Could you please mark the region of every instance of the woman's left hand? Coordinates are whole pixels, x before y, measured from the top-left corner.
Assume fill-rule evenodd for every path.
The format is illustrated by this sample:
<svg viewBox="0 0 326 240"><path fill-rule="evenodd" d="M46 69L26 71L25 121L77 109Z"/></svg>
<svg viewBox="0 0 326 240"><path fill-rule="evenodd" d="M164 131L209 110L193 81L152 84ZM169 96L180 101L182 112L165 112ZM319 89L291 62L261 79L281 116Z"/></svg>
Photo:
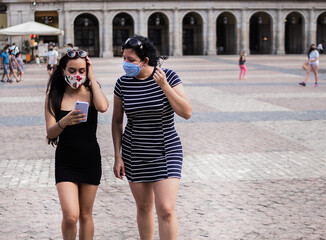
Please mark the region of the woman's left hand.
<svg viewBox="0 0 326 240"><path fill-rule="evenodd" d="M96 80L95 79L93 68L92 63L89 58L90 57L86 56L86 60L88 65L88 77L90 81Z"/></svg>
<svg viewBox="0 0 326 240"><path fill-rule="evenodd" d="M163 70L158 66L157 65L156 70L153 76L155 81L156 81L156 82L162 89L166 86L167 82L166 76Z"/></svg>

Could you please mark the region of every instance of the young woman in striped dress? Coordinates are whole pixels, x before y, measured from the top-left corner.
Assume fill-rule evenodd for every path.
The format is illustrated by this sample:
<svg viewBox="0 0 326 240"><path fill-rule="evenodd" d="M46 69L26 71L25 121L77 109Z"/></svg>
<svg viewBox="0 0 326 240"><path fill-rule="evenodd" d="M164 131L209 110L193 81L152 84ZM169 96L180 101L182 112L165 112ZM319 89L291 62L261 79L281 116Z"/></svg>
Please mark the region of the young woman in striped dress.
<svg viewBox="0 0 326 240"><path fill-rule="evenodd" d="M163 69L158 66L160 58L156 49L150 40L141 36L135 36L126 41L122 47L124 61L123 66L126 73L117 80L114 91L114 105L112 121L112 134L114 145L115 156L114 173L117 178L127 177L133 195L137 206L137 222L141 240L153 239L155 225L153 209L155 205L158 218L160 239L177 239L177 220L175 212L175 203L181 174L183 154L180 140L174 126L174 113L186 119L190 118L192 111L192 106L185 93L181 80L173 70ZM127 123L123 132L123 116L125 112L127 117Z"/></svg>

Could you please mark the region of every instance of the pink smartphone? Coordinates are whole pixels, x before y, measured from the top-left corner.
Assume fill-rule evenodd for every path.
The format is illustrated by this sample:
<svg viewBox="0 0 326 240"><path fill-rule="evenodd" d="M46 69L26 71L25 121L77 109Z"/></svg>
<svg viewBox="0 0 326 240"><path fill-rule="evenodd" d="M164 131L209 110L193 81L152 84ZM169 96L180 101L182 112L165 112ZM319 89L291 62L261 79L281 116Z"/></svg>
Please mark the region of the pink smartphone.
<svg viewBox="0 0 326 240"><path fill-rule="evenodd" d="M88 102L78 101L76 101L75 105L75 109L77 110L81 110L81 114L82 113L86 114L86 119L84 120L82 120L82 122L86 122L87 121L88 111L89 106Z"/></svg>

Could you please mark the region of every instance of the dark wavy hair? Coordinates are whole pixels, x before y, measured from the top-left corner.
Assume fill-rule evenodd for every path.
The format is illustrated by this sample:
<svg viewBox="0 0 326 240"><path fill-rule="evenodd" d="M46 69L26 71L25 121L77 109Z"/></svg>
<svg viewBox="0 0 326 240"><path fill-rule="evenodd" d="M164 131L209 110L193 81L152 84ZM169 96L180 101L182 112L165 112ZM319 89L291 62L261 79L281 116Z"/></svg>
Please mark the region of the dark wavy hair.
<svg viewBox="0 0 326 240"><path fill-rule="evenodd" d="M46 94L48 95L48 99L47 108L51 115L53 115L56 119L61 109L61 105L63 97L67 84L64 78L64 71L68 62L76 59L81 58L77 53L74 58L70 58L66 53L60 60L58 65L55 68L49 80L47 85ZM88 78L88 64L85 57L86 64L86 80L83 85L90 90L91 94L91 101L92 99L92 90L90 86L90 82ZM53 146L57 145L58 137L51 139L47 137L48 144L50 144Z"/></svg>
<svg viewBox="0 0 326 240"><path fill-rule="evenodd" d="M163 60L165 60L169 58L166 56L160 56L156 48L151 40L145 37L139 35L135 35L132 37L127 39L125 43L124 43L121 48L123 52L124 49L132 49L134 50L136 54L141 60L142 62L147 56L149 59L148 65L152 66L161 66Z"/></svg>

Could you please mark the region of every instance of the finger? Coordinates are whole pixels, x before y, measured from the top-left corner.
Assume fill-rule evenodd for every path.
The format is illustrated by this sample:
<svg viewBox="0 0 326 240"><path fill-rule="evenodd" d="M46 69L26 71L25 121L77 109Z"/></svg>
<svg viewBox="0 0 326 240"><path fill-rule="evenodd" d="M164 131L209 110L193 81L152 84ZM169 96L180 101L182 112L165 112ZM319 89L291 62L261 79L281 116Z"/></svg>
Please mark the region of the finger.
<svg viewBox="0 0 326 240"><path fill-rule="evenodd" d="M90 66L91 64L92 66L92 63L89 57L87 56L86 55L86 59Z"/></svg>
<svg viewBox="0 0 326 240"><path fill-rule="evenodd" d="M160 74L164 75L165 74L163 70L158 66L156 67Z"/></svg>
<svg viewBox="0 0 326 240"><path fill-rule="evenodd" d="M116 170L116 177L120 179L122 179L122 175L121 177L120 172L119 170Z"/></svg>
<svg viewBox="0 0 326 240"><path fill-rule="evenodd" d="M124 177L125 175L125 167L123 165L122 169L122 173Z"/></svg>
<svg viewBox="0 0 326 240"><path fill-rule="evenodd" d="M113 171L116 178L120 178L120 174L117 168L115 167L113 167Z"/></svg>

